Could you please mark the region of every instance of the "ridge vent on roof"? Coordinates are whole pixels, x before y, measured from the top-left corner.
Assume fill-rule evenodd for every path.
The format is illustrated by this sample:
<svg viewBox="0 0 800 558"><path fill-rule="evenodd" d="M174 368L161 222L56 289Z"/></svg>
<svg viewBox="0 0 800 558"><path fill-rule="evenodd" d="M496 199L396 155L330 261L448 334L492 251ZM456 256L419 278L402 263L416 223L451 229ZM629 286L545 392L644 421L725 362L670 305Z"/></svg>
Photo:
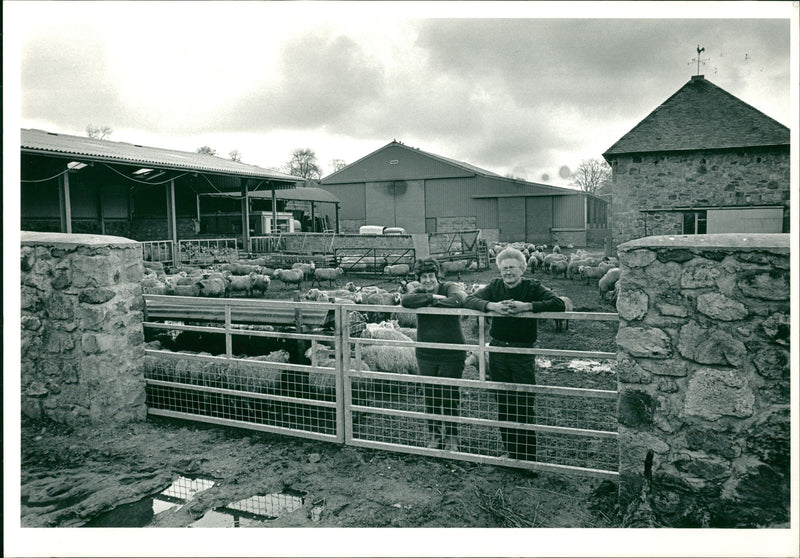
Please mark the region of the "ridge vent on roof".
<svg viewBox="0 0 800 558"><path fill-rule="evenodd" d="M49 135L57 136L59 135L58 133L48 132L46 133Z"/></svg>

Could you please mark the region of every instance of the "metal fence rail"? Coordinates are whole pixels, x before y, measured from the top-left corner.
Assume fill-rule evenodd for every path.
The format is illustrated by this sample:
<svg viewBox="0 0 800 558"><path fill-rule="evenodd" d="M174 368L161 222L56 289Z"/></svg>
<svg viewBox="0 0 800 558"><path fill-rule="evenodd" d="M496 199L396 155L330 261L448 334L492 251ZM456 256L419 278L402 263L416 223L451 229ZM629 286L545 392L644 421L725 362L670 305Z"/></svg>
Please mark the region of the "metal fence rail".
<svg viewBox="0 0 800 558"><path fill-rule="evenodd" d="M174 254L174 245L172 241L164 240L159 241L144 241L140 242L143 252L143 261L148 262L160 262L169 264L173 264L176 260Z"/></svg>
<svg viewBox="0 0 800 558"><path fill-rule="evenodd" d="M423 308L414 310L397 307L230 299L207 300L183 297L179 304L167 304L169 297L146 295L146 327L164 331L189 331L225 337L221 355L178 353L155 349L146 349L147 398L149 413L388 450L535 469L575 472L600 477L617 476L617 392L613 390L496 382L488 378L485 356L489 353L533 354L545 358L614 359L614 352L489 347L484 338L486 314L464 309ZM364 333L364 313L456 314L478 320L478 342L469 346L369 338ZM466 368L462 378L444 378L381 371L375 357L379 350L385 364L402 354L405 362L414 361L414 347L471 350L478 356L476 366ZM238 355L242 341L251 339L300 344L309 360L302 364ZM572 312L535 314L536 318L617 321L617 314ZM431 445L433 431L455 442L449 447ZM186 309L184 320L176 313L180 307ZM319 320L326 313L331 319Z"/></svg>
<svg viewBox="0 0 800 558"><path fill-rule="evenodd" d="M238 259L237 239L233 238L228 238L214 239L196 238L194 239L186 239L178 241L178 246L180 261L183 264L207 264L223 262L231 262Z"/></svg>
<svg viewBox="0 0 800 558"><path fill-rule="evenodd" d="M203 334L206 345L212 335L224 337L224 354L176 352L147 348L145 362L146 393L149 414L259 430L337 442L343 442L342 387L341 374L334 365L338 359L320 363L314 359L310 365L288 363L289 353L281 347L289 340L309 343L312 347L321 342L333 348L334 356L341 351L341 311L334 305L227 299L207 301L190 297L169 297L145 294L146 314L145 328L168 332L190 331ZM165 308L164 299L181 298L190 320L177 320L174 314L158 322L155 317ZM313 318L326 313L333 313L333 328L309 327L303 320L303 306ZM261 340L266 356L234 356L234 350L246 344L252 345ZM276 325L284 327L284 331L275 331Z"/></svg>

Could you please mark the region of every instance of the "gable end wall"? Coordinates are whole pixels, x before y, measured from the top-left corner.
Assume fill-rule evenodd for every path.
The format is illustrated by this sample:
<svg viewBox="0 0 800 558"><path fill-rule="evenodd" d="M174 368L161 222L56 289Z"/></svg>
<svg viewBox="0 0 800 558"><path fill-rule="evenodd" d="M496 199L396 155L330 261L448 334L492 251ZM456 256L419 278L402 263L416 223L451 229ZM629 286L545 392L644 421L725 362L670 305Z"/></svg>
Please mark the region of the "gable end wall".
<svg viewBox="0 0 800 558"><path fill-rule="evenodd" d="M737 151L699 151L666 154L614 155L609 157L613 175L613 240L615 245L634 239L652 235L680 234L681 221L679 213L663 213L658 220L648 216L646 224L641 210L666 209L677 207L694 207L780 204L784 205L784 221L788 223L790 172L789 146L780 149Z"/></svg>

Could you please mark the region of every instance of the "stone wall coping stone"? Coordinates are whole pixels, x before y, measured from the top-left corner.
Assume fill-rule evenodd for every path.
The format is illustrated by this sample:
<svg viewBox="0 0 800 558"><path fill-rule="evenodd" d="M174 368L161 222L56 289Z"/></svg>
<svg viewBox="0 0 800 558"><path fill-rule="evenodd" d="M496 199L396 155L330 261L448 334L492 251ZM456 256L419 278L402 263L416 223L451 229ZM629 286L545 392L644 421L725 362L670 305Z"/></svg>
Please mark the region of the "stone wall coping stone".
<svg viewBox="0 0 800 558"><path fill-rule="evenodd" d="M25 246L40 245L65 246L126 246L140 244L136 241L122 237L105 235L85 234L73 234L61 233L21 231L21 245Z"/></svg>
<svg viewBox="0 0 800 558"><path fill-rule="evenodd" d="M678 248L693 251L703 251L716 248L742 250L779 250L788 252L790 247L790 239L789 234L779 233L728 233L724 234L690 235L669 235L644 237L626 242L618 246L617 251L621 253L644 248L656 249L669 248Z"/></svg>

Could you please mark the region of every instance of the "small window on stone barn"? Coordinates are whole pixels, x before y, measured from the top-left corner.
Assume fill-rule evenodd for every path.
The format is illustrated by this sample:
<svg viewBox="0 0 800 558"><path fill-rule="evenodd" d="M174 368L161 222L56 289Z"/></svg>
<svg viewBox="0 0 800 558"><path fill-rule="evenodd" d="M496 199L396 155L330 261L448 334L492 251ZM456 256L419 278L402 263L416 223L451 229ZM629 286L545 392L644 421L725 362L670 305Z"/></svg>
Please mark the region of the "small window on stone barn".
<svg viewBox="0 0 800 558"><path fill-rule="evenodd" d="M706 234L707 230L707 215L705 210L700 211L683 212L683 229L682 234Z"/></svg>

